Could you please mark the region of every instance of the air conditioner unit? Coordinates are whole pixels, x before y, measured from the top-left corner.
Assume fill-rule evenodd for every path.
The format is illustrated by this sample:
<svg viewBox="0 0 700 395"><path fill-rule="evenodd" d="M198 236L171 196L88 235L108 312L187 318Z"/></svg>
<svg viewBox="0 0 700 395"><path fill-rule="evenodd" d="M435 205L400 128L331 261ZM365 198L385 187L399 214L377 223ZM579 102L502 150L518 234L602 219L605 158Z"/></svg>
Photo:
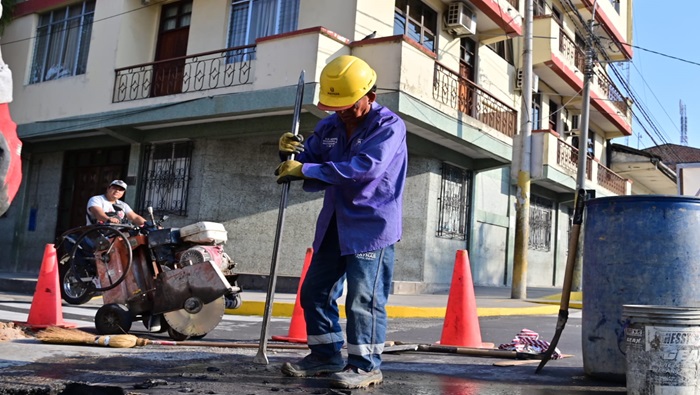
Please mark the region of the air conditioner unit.
<svg viewBox="0 0 700 395"><path fill-rule="evenodd" d="M462 37L476 34L476 13L468 7L465 3L458 1L449 4L447 12L445 15L445 30L456 37Z"/></svg>
<svg viewBox="0 0 700 395"><path fill-rule="evenodd" d="M520 68L516 69L515 86L515 90L520 91L522 90L523 80L523 70ZM538 75L533 72L532 77L532 92L537 93L539 89L538 84L539 86L539 79Z"/></svg>

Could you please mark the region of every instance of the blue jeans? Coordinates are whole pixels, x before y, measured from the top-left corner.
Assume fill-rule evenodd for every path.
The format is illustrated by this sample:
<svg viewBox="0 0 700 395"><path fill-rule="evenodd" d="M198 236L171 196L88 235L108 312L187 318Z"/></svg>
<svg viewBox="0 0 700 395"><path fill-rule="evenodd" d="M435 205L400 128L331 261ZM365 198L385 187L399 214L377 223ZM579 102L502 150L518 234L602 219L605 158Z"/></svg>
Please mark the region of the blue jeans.
<svg viewBox="0 0 700 395"><path fill-rule="evenodd" d="M343 281L347 278L346 312L347 320L348 364L367 371L379 369L386 336L387 316L385 308L390 290L394 260L394 246L353 255L341 256L335 220L331 224L318 251L315 251L310 264L301 290L300 303L303 308L306 324L308 344L312 352L322 357L329 357L340 352L344 342L343 334L339 322L339 311L336 299L343 294Z"/></svg>

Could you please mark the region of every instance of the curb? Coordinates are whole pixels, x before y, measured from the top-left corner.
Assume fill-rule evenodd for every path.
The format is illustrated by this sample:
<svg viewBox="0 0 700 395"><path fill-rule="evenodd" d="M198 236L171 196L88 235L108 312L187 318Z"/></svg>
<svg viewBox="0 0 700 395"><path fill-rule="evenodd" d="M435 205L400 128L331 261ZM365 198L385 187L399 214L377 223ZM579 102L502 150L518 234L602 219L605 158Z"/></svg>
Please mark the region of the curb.
<svg viewBox="0 0 700 395"><path fill-rule="evenodd" d="M559 311L559 302L555 305L545 300L541 305L537 305L530 307L487 307L477 308L477 316L482 317L515 315L556 315ZM386 306L386 309L388 318L444 318L446 314L446 307L438 307L394 306ZM266 302L258 301L244 301L241 307L237 309L226 309L226 314L236 315L263 316ZM291 317L294 309L294 304L285 302L274 302L272 309L272 316L277 317ZM345 305L339 305L339 310L341 318L345 318Z"/></svg>

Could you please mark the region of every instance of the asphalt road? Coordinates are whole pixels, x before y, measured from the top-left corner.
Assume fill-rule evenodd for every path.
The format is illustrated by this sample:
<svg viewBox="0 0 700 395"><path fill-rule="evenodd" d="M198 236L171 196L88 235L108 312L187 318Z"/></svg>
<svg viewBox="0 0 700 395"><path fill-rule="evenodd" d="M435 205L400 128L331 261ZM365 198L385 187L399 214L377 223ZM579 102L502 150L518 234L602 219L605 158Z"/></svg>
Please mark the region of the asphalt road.
<svg viewBox="0 0 700 395"><path fill-rule="evenodd" d="M23 339L0 343L0 394L174 394L183 393L206 394L332 394L343 393L366 394L470 394L605 394L626 392L623 383L601 381L584 375L581 353L581 325L580 312L573 312L558 344L560 351L572 357L550 361L539 374L534 374L538 362L426 352L408 352L385 354L382 369L386 381L381 386L367 390L339 391L329 389L326 378L297 379L284 377L279 370L283 362L296 360L306 354L305 350L284 350L268 349L269 365L253 364L262 317L226 315L218 326L202 340L211 341L253 343L252 348L235 348L184 346L152 346L125 348L45 344L33 339ZM509 343L521 329L526 328L539 333L545 341L553 336L557 316L504 316L479 318L482 340L496 344ZM434 319L394 319L389 322L387 339L405 343L429 344L440 341L443 321ZM31 304L31 297L0 293L0 321L25 321ZM81 330L94 331L92 319L100 303L98 299L82 306L63 306L63 314L65 321L76 323ZM289 319L272 318L270 335L287 335ZM135 323L131 332L141 337L168 339L162 334L147 334L140 323ZM523 363L515 366L497 366L493 364L506 362Z"/></svg>

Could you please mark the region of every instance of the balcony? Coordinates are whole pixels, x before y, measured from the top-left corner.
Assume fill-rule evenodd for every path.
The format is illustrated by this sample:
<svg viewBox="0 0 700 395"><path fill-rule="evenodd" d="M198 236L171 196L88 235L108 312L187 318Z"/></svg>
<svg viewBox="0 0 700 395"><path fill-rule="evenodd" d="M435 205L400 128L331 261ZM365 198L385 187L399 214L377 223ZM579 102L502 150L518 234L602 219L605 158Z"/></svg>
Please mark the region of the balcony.
<svg viewBox="0 0 700 395"><path fill-rule="evenodd" d="M196 119L232 118L240 114L289 111L288 93L296 84L300 70L304 70L308 89L303 110L322 116L326 115L311 104L317 101L317 86L321 71L328 57L343 54L354 54L364 59L378 72L379 101L401 114L408 123L413 122L416 133L429 140L467 152L475 159L487 158L507 164L512 154L512 137L516 132L518 120L517 111L506 103L513 98L502 91L493 93L460 76L454 70L459 68L459 61L452 57L449 64L436 63L436 55L405 36L382 37L354 43L322 27L317 27L260 39L252 46L225 49L194 54L166 61L136 64L114 70L114 82L110 81L109 92L113 110L128 110L145 106L209 98L200 113L176 113L177 117L157 116L149 121L159 125L183 121L196 123Z"/></svg>
<svg viewBox="0 0 700 395"><path fill-rule="evenodd" d="M570 107L581 109L582 105L581 95L582 95L585 64L585 54L582 50L569 35L552 17L547 15L539 17L534 20L534 35L538 37L552 37L552 39L539 41L533 52L533 62L534 70L541 80L551 87L567 101ZM605 133L605 139L631 135L631 111L628 101L615 86L602 65L596 64L590 92L591 102L590 122L601 128Z"/></svg>
<svg viewBox="0 0 700 395"><path fill-rule="evenodd" d="M559 29L559 49L560 53L564 56L568 63L573 64L576 69L580 71L583 71L585 67L585 53L576 45L572 39L571 39L565 34L563 29Z"/></svg>
<svg viewBox="0 0 700 395"><path fill-rule="evenodd" d="M142 64L116 69L112 101L116 103L191 92L199 92L253 83L252 65L256 50L256 46L245 46L215 51L202 53L161 61Z"/></svg>
<svg viewBox="0 0 700 395"><path fill-rule="evenodd" d="M572 175L578 175L578 161L579 160L578 149L571 145L560 139L557 139L556 144L556 165L565 170L566 173ZM591 167L592 160L590 156L588 156L586 162L586 179L592 180L592 165Z"/></svg>
<svg viewBox="0 0 700 395"><path fill-rule="evenodd" d="M603 94L602 98L593 100L602 100L607 102L614 106L620 113L625 114L629 113L630 109L627 99L626 99L612 82L605 71L600 67L596 67L594 71L596 78L593 79L596 87Z"/></svg>
<svg viewBox="0 0 700 395"><path fill-rule="evenodd" d="M368 61L377 71L379 76L378 85L385 89L403 91L456 118L462 119L466 116L480 122L506 137L514 137L517 127L517 111L491 93L434 60L435 55L405 36L393 36L363 41L361 45L350 48L347 40L322 28L314 28L262 39L254 46L231 48L190 55L165 61L145 63L116 69L114 84L112 88L112 103L127 103L142 100L162 100L170 96L176 96L175 100L241 91L271 89L289 85L293 74L289 70L307 69L306 82L317 81L327 55L338 53L353 53ZM296 59L295 64L289 64L291 59ZM293 48L295 52L294 57L290 52ZM411 68L400 66L410 64Z"/></svg>
<svg viewBox="0 0 700 395"><path fill-rule="evenodd" d="M517 111L478 86L474 82L462 77L439 63L435 61L433 92L434 99L478 120L511 138L515 135L517 126Z"/></svg>
<svg viewBox="0 0 700 395"><path fill-rule="evenodd" d="M622 195L629 194L627 187L628 181L617 174L610 169L599 163L597 165L597 178L598 184L607 189L613 192L618 195Z"/></svg>
<svg viewBox="0 0 700 395"><path fill-rule="evenodd" d="M559 138L558 133L548 130L533 131L532 138L532 166L531 173L534 183L545 185L554 190L561 192L570 192L576 189L576 180L578 176L578 149ZM585 179L599 190L601 196L620 195L627 195L631 193L631 182L611 170L588 155L586 163L586 174Z"/></svg>

